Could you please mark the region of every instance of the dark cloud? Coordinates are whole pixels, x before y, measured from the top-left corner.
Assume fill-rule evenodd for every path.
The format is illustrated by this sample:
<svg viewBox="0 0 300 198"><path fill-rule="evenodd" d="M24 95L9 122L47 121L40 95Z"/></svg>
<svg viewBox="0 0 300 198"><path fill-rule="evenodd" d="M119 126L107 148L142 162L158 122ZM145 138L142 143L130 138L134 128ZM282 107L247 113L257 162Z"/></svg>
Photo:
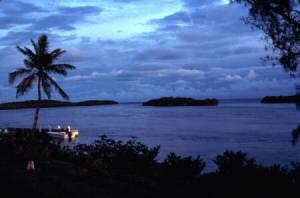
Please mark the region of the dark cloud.
<svg viewBox="0 0 300 198"><path fill-rule="evenodd" d="M55 15L50 15L52 16L45 17L33 25L30 29L35 30L46 30L51 28L55 28L61 30L73 30L75 29L74 24L78 21L78 17L74 16Z"/></svg>
<svg viewBox="0 0 300 198"><path fill-rule="evenodd" d="M2 8L0 18L0 29L7 30L7 29L16 27L18 25L31 25L30 30L46 30L52 28L63 30L73 30L75 25L80 22L86 21L86 17L92 15L96 15L101 13L102 9L96 6L65 7L59 8L53 11L47 10L32 3L27 3L19 1L5 1L1 2Z"/></svg>
<svg viewBox="0 0 300 198"><path fill-rule="evenodd" d="M27 3L19 1L13 0L11 1L2 1L1 3L2 13L6 15L12 15L10 16L17 15L28 15L32 13L47 12L47 10L38 6L37 6L32 3Z"/></svg>
<svg viewBox="0 0 300 198"><path fill-rule="evenodd" d="M136 57L134 57L138 60L143 60L141 61L148 60L162 60L160 61L167 60L174 60L178 59L183 58L184 54L183 54L182 50L180 50L172 48L166 48L159 47L155 48L145 49L144 51L137 53Z"/></svg>
<svg viewBox="0 0 300 198"><path fill-rule="evenodd" d="M58 12L59 11L61 15L70 15L72 16L77 15L79 17L84 17L90 15L99 15L102 10L101 8L94 6L83 6L81 7L63 7L59 8Z"/></svg>
<svg viewBox="0 0 300 198"><path fill-rule="evenodd" d="M30 16L30 14L39 13L45 13L48 11L47 10L30 3L26 3L18 1L2 1L1 4L0 26L0 31L1 29L5 30L16 26L17 25L24 25L33 23L36 19L34 17Z"/></svg>
<svg viewBox="0 0 300 198"><path fill-rule="evenodd" d="M211 4L219 2L219 0L182 0L185 5L190 8L196 8L200 6L206 5L206 6Z"/></svg>
<svg viewBox="0 0 300 198"><path fill-rule="evenodd" d="M58 34L53 33L49 32L37 31L32 31L27 30L23 31L11 31L7 32L5 36L1 37L0 38L0 42L3 46L10 47L14 47L17 45L26 45L30 44L30 39L37 39L41 34L45 34L46 33L48 37L51 41L51 43L55 44L56 43L66 42L72 40L76 38L74 35L65 36L61 36Z"/></svg>
<svg viewBox="0 0 300 198"><path fill-rule="evenodd" d="M168 26L173 25L177 25L183 23L191 23L191 19L188 13L184 11L183 11L167 16L162 19L154 20L150 21L153 23L157 23L161 25Z"/></svg>
<svg viewBox="0 0 300 198"><path fill-rule="evenodd" d="M130 3L137 2L141 2L144 0L113 0L114 2L123 3Z"/></svg>
<svg viewBox="0 0 300 198"><path fill-rule="evenodd" d="M245 8L239 5L225 4L227 5L214 5L207 7L184 11L181 11L165 17L163 19L155 20L151 21L151 23L155 23L161 26L161 29L171 26L184 27L188 26L194 29L199 29L200 26L203 32L206 30L210 32L214 32L219 33L221 37L222 34L230 32L231 33L244 33L249 34L250 28L244 24L241 20L242 17L246 16L247 12Z"/></svg>
<svg viewBox="0 0 300 198"><path fill-rule="evenodd" d="M67 7L59 8L57 14L53 14L42 18L41 19L36 21L30 28L30 29L35 30L45 30L53 28L60 30L66 30L66 31L75 29L75 25L80 22L85 22L87 16L96 15L100 14L102 10L98 7L94 6L84 6L80 7Z"/></svg>
<svg viewBox="0 0 300 198"><path fill-rule="evenodd" d="M264 55L264 45L260 38L260 34L252 30L239 19L246 14L246 9L237 5L211 5L205 7L189 10L177 12L160 20L151 21L151 23L155 23L160 26L159 30L153 34L151 39L158 40L163 36L164 39L159 46L161 50L144 52L142 58L159 58L159 55L163 55L168 52L163 49L176 49L176 55L174 50L172 59L176 59L176 65L181 64L192 65L195 67L208 67L209 65L221 67L245 67L257 65L261 65L259 57Z"/></svg>
<svg viewBox="0 0 300 198"><path fill-rule="evenodd" d="M31 18L17 15L13 15L15 16L0 16L0 29L5 30L16 26L17 25L23 25L30 24L32 23L32 19Z"/></svg>

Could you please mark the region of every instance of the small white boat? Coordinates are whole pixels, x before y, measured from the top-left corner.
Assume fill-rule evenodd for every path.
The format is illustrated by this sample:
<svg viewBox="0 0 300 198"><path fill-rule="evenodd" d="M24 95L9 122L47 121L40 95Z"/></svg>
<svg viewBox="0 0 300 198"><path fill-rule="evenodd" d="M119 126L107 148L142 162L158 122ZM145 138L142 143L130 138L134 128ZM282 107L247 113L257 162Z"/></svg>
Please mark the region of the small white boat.
<svg viewBox="0 0 300 198"><path fill-rule="evenodd" d="M49 129L47 132L47 134L53 138L58 139L67 139L71 140L79 137L79 130L77 129L73 129L69 126L66 128L61 128L59 125L56 129L52 129L50 126Z"/></svg>
<svg viewBox="0 0 300 198"><path fill-rule="evenodd" d="M68 139L69 137L68 133L64 132L48 131L50 132L47 132L48 135L54 138L61 139Z"/></svg>

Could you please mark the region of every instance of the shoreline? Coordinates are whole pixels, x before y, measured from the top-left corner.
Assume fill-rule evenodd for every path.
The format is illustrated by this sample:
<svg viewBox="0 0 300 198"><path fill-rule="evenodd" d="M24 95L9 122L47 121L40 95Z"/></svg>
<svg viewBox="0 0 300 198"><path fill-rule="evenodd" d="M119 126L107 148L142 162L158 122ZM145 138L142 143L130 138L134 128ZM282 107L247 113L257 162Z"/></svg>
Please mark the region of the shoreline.
<svg viewBox="0 0 300 198"><path fill-rule="evenodd" d="M87 106L91 106L110 105L115 105L119 104L118 102L111 100L89 100L77 102L60 101L56 100L42 100L40 106L40 108L55 108L68 107ZM38 104L38 101L34 100L29 100L27 101L13 102L1 103L0 106L0 110L8 110L27 109L36 108Z"/></svg>

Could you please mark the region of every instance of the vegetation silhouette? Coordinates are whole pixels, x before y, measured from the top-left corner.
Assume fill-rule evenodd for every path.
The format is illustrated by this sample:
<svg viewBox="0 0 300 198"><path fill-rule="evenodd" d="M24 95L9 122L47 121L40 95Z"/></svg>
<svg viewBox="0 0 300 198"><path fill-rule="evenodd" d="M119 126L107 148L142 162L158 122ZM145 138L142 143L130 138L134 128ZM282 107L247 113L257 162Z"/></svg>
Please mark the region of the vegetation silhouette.
<svg viewBox="0 0 300 198"><path fill-rule="evenodd" d="M40 108L62 107L82 106L88 106L107 105L112 105L119 104L118 102L111 100L89 100L77 102L62 101L54 100L43 100L39 101L31 100L29 101L12 102L4 103L0 103L0 110L16 109L35 108L39 105Z"/></svg>
<svg viewBox="0 0 300 198"><path fill-rule="evenodd" d="M292 77L296 77L297 69L299 64L300 54L300 10L299 12L300 0L267 0L263 1L259 0L231 0L231 2L235 2L246 5L250 7L249 12L249 16L244 18L245 23L252 25L252 27L262 30L265 34L265 39L267 43L266 49L270 49L278 54L278 57L270 56L266 57L266 60L271 60L273 64L280 63L283 67Z"/></svg>
<svg viewBox="0 0 300 198"><path fill-rule="evenodd" d="M16 98L23 95L33 88L34 83L37 82L38 104L35 113L33 125L33 129L37 128L38 121L40 108L39 104L42 99L42 89L49 99L51 98L52 87L54 87L62 97L62 98L69 101L69 97L64 91L58 84L54 78L49 75L52 74L56 74L66 76L68 71L75 69L75 66L68 64L56 64L55 62L60 56L66 52L66 51L59 48L52 50L54 51L49 52L49 48L48 37L45 35L41 35L37 42L31 39L31 43L34 49L33 51L27 47L23 47L17 46L18 51L25 55L24 63L25 67L24 68L20 68L13 72L9 73L9 83L12 84L18 79L16 78L25 77L19 83L16 87Z"/></svg>
<svg viewBox="0 0 300 198"><path fill-rule="evenodd" d="M218 105L219 101L216 99L211 99L197 100L192 98L174 97L164 97L157 99L153 99L143 103L143 106L213 106Z"/></svg>
<svg viewBox="0 0 300 198"><path fill-rule="evenodd" d="M268 96L264 97L261 101L261 103L273 104L278 103L296 103L294 104L300 103L300 95L295 95L293 96Z"/></svg>
<svg viewBox="0 0 300 198"><path fill-rule="evenodd" d="M171 153L162 161L156 161L160 146L151 148L133 138L127 141L117 141L101 135L93 144L80 144L71 148L52 141L46 134L27 131L14 134L0 134L0 182L2 194L8 194L12 197L27 196L76 198L81 197L152 197L210 197L214 198L221 197L295 197L299 196L300 172L300 163L294 162L289 169L279 165L265 166L258 164L244 153L240 152L226 151L222 154L217 156L214 161L217 166L217 171L202 173L206 163L200 158L181 157ZM24 171L24 160L28 155L39 162L37 171L32 172ZM32 153L32 149L39 152Z"/></svg>
<svg viewBox="0 0 300 198"><path fill-rule="evenodd" d="M292 130L292 138L291 142L294 147L298 142L300 135L300 124L298 127Z"/></svg>

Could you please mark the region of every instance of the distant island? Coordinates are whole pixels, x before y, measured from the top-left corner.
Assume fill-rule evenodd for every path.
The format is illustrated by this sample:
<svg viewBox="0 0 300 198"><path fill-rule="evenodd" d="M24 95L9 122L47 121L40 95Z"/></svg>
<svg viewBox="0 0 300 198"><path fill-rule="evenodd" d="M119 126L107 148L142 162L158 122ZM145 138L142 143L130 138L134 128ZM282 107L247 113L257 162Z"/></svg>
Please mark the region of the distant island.
<svg viewBox="0 0 300 198"><path fill-rule="evenodd" d="M42 100L40 104L41 109L42 108L61 107L84 106L88 106L107 105L111 105L118 104L118 102L109 100L90 100L78 102L71 102L52 100ZM36 108L37 106L37 101L35 100L29 100L31 101L12 102L4 103L0 104L0 110L19 109L32 108Z"/></svg>
<svg viewBox="0 0 300 198"><path fill-rule="evenodd" d="M162 97L164 98L157 99L153 99L143 103L143 106L211 106L218 105L219 101L216 99L211 99L197 100L192 98L174 97Z"/></svg>
<svg viewBox="0 0 300 198"><path fill-rule="evenodd" d="M264 97L261 101L261 103L273 104L276 103L300 103L300 95L295 95L293 96L268 96Z"/></svg>

